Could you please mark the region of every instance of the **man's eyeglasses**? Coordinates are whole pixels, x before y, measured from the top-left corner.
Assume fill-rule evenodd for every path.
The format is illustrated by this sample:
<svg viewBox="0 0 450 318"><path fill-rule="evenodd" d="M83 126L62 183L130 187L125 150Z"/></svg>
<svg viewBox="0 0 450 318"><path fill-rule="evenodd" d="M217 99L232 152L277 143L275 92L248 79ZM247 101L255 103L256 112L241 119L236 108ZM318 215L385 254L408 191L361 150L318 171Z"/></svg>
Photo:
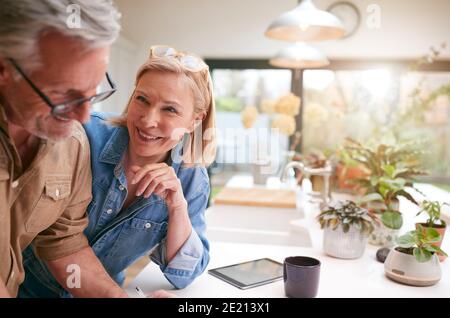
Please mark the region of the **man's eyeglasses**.
<svg viewBox="0 0 450 318"><path fill-rule="evenodd" d="M111 89L107 91L91 96L92 97L74 99L66 102L56 104L51 101L31 80L14 60L10 58L9 61L14 67L21 75L30 86L44 101L51 109L51 112L53 115L64 116L85 103L95 104L104 100L111 96L116 90L116 86L106 71L106 77Z"/></svg>
<svg viewBox="0 0 450 318"><path fill-rule="evenodd" d="M184 67L190 71L194 72L198 72L203 70L208 69L208 65L204 61L198 57L193 55L187 54L183 52L179 52L175 49L171 47L167 46L158 45L150 47L150 58L154 57L163 58L176 58Z"/></svg>

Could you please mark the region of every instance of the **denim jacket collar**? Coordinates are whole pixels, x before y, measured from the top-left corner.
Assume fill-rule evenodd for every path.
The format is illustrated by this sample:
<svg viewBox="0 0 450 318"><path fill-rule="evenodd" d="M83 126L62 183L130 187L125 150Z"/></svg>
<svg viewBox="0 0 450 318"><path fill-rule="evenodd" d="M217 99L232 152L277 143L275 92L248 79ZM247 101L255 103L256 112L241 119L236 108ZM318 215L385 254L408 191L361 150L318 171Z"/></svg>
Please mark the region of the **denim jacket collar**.
<svg viewBox="0 0 450 318"><path fill-rule="evenodd" d="M122 157L128 146L129 138L128 132L126 127L118 127L112 134L108 141L106 143L100 155L99 160L101 162L117 165L121 161Z"/></svg>

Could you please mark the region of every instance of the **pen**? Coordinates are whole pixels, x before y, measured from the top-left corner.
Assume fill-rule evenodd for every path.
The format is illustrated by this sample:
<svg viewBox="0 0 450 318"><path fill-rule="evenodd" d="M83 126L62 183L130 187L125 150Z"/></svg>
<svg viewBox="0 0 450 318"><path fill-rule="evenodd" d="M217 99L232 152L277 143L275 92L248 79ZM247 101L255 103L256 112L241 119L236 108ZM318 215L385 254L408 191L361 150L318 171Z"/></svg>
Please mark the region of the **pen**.
<svg viewBox="0 0 450 318"><path fill-rule="evenodd" d="M147 298L146 296L141 289L137 286L135 286L135 290L136 290L140 298Z"/></svg>

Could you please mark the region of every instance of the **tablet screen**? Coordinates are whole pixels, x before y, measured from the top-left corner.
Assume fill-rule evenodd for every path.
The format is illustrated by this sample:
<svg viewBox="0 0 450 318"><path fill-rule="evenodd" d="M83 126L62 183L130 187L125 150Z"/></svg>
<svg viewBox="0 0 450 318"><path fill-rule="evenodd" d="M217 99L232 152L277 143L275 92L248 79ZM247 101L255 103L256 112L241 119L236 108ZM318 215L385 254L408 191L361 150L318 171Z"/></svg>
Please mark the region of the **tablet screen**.
<svg viewBox="0 0 450 318"><path fill-rule="evenodd" d="M233 285L242 289L259 286L265 284L281 279L283 276L283 265L273 260L266 258L251 261L227 266L209 270L209 273Z"/></svg>

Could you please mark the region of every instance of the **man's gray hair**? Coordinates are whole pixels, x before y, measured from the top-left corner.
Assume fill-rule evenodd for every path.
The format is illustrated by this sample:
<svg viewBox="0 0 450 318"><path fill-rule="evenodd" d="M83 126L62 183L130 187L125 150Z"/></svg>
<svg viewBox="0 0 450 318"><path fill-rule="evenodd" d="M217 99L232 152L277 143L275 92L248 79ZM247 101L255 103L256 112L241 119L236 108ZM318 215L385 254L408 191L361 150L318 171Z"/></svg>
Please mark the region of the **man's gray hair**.
<svg viewBox="0 0 450 318"><path fill-rule="evenodd" d="M37 42L43 30L54 30L64 35L77 38L86 43L87 48L101 47L110 45L117 37L120 30L119 20L121 15L113 5L111 0L0 0L0 57L13 58L29 69L35 69L40 63ZM70 25L71 14L76 14L75 10L80 12L80 26Z"/></svg>

